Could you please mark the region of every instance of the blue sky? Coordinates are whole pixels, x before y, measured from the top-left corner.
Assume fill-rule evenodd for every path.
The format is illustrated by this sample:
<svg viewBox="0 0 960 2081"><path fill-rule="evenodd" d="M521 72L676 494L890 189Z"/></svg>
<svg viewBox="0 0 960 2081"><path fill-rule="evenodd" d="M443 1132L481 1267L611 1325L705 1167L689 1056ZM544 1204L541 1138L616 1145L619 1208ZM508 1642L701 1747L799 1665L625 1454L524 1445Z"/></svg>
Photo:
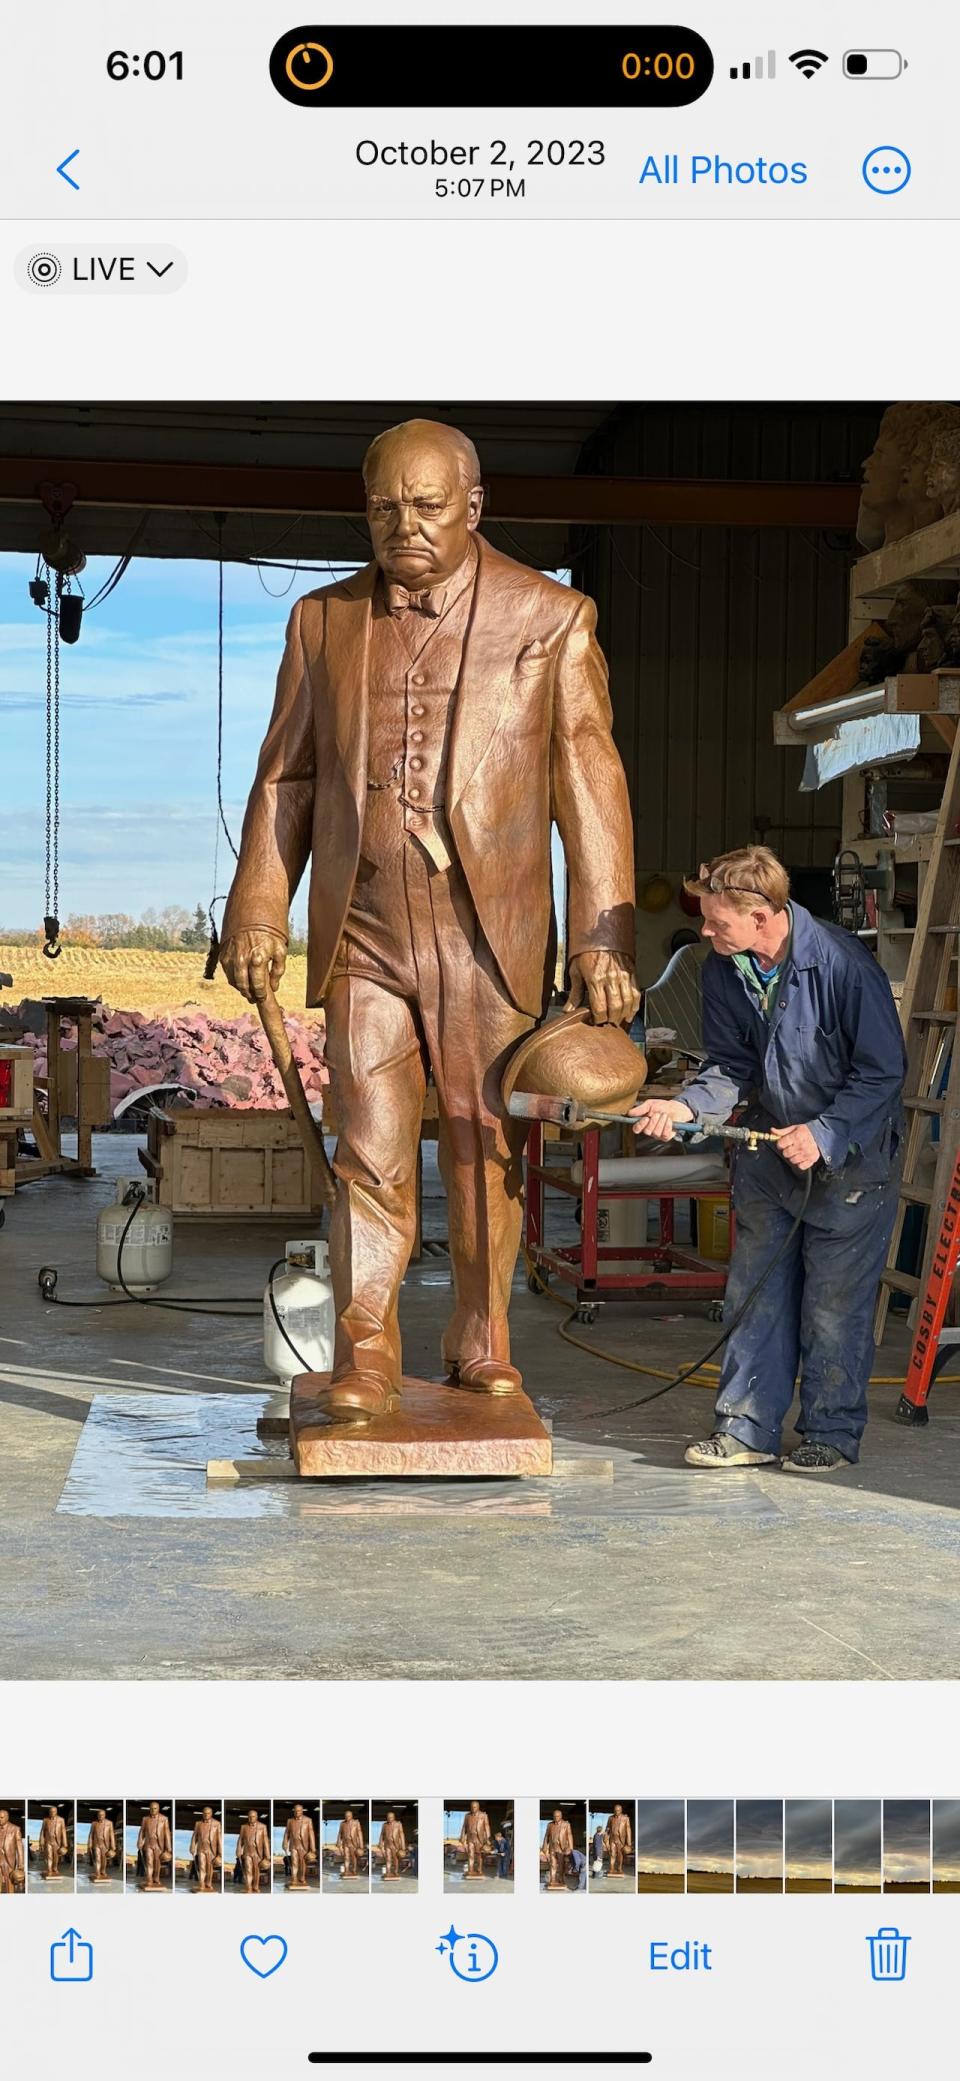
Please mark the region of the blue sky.
<svg viewBox="0 0 960 2081"><path fill-rule="evenodd" d="M108 599L89 614L77 645L61 650L61 760L60 915L121 910L137 917L147 907L206 904L212 892L215 828L217 564L151 558L135 561ZM45 638L43 617L27 596L35 560L9 553L0 555L0 677L5 809L0 825L0 928L31 928L42 921L44 889ZM270 706L286 621L295 599L325 579L310 572L280 572L225 566L225 675L224 798L228 822L236 840ZM82 574L84 593L92 599L114 561L96 558ZM220 850L219 893L226 893L233 862L223 840Z"/></svg>

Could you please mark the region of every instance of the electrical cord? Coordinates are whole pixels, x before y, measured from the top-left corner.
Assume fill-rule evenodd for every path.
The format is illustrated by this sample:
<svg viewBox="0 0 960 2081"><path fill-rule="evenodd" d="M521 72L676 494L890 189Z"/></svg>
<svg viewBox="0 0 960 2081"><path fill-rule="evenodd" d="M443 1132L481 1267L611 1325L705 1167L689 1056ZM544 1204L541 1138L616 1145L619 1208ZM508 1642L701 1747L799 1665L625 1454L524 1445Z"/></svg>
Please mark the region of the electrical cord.
<svg viewBox="0 0 960 2081"><path fill-rule="evenodd" d="M805 1173L800 1205L791 1225L774 1255L749 1292L733 1318L706 1352L675 1377L646 1395L625 1404L603 1410L578 1420L589 1423L599 1421L643 1407L688 1382L728 1340L755 1302L768 1279L784 1257L804 1218L809 1202L813 1176L812 1168ZM565 1333L577 1310L572 1310L560 1333ZM567 1336L566 1341L589 1350L581 1341Z"/></svg>

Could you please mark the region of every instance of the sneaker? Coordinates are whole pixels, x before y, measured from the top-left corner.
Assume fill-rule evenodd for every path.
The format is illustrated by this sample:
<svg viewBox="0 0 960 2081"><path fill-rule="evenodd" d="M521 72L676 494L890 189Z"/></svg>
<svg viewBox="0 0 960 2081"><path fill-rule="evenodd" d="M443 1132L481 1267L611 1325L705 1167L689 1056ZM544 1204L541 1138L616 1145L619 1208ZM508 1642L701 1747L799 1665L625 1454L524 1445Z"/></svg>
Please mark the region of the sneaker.
<svg viewBox="0 0 960 2081"><path fill-rule="evenodd" d="M730 1467L756 1467L775 1463L777 1454L753 1450L730 1433L718 1433L687 1448L684 1457L687 1464L709 1468Z"/></svg>
<svg viewBox="0 0 960 2081"><path fill-rule="evenodd" d="M818 1473L832 1471L848 1466L850 1462L835 1448L825 1443L809 1442L800 1445L782 1460L782 1466L785 1471L798 1471L804 1473Z"/></svg>

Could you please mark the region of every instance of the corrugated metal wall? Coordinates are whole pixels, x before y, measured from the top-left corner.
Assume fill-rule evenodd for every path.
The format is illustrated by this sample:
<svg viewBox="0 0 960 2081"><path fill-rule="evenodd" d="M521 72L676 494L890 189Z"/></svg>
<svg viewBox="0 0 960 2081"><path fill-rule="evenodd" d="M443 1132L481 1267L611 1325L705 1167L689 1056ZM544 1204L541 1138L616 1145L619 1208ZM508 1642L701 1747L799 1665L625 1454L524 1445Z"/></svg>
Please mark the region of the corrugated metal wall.
<svg viewBox="0 0 960 2081"><path fill-rule="evenodd" d="M847 642L847 577L856 548L852 537L784 529L619 529L598 530L574 560L574 581L598 602L601 638L610 662L616 736L626 768L635 812L638 870L679 869L756 836L762 820L768 842L792 864L829 865L840 826L840 784L808 797L798 793L804 753L773 746L771 713ZM622 406L582 453L581 469L630 475L788 480L855 480L874 439L881 406Z"/></svg>

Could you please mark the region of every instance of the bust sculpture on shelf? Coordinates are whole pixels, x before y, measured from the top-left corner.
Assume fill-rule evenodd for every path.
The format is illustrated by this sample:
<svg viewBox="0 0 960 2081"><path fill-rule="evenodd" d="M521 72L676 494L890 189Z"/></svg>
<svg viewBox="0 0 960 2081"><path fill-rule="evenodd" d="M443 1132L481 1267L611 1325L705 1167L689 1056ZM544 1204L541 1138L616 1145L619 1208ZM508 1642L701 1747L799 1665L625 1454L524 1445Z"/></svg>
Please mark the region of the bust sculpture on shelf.
<svg viewBox="0 0 960 2081"><path fill-rule="evenodd" d="M522 1384L511 1358L507 1311L520 1236L524 1121L509 1117L499 1084L510 1053L544 1015L555 971L550 824L557 823L567 859L569 1005L586 1005L597 1023L629 1024L639 1006L634 977L633 842L625 775L613 741L606 671L590 599L495 550L477 533L483 500L479 461L469 437L445 425L417 419L381 434L366 453L364 473L374 560L354 577L319 589L293 607L274 708L244 820L238 865L224 915L221 958L226 976L248 997L252 962L264 963L275 986L284 971L290 905L310 856L307 1003L325 1005L328 1061L339 1130L329 1257L337 1318L333 1371L324 1396L332 1419L363 1423L396 1409L403 1380L397 1297L415 1237L417 1151L427 1072L435 1082L455 1302L441 1342L447 1382L481 1396L511 1396Z"/></svg>

